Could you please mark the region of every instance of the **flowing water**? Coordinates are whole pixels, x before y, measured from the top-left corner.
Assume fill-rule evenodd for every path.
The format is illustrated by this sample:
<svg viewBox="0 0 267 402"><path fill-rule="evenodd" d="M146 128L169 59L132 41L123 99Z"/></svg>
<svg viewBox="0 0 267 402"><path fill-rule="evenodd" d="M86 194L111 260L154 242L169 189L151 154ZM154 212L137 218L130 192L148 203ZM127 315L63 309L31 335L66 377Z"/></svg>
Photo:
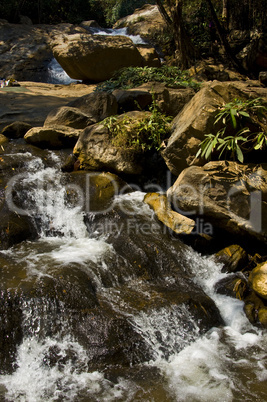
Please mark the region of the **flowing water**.
<svg viewBox="0 0 267 402"><path fill-rule="evenodd" d="M17 332L17 326L6 326L5 337L13 356L12 369L2 370L0 377L0 400L25 402L58 401L206 401L265 401L267 397L267 386L266 335L249 323L243 312L243 302L214 292L214 284L226 275L221 273L221 267L210 257L204 257L182 244L177 248L178 239L170 239L167 245L150 208L142 202L144 193L137 191L129 194L117 196L113 208L119 208L131 221L131 226L140 218L151 228L154 224L158 243L156 254L161 244L177 259L182 271L189 272L192 283L201 287L216 304L225 324L212 327L206 332L201 331L199 321L185 304L163 303L163 299L152 304L152 300L156 291L148 281L140 279L116 246L116 241L111 242L109 233L103 233L95 214L86 212L82 203L70 204L62 179L58 158L51 154L55 166L45 166L40 158L26 159L27 172L20 180L20 186L28 191L20 207L30 213L40 235L36 241L26 241L0 253L1 271L3 324L9 322L11 313L17 315L21 331ZM75 317L71 301L64 298L69 293L70 299L76 297L76 282L65 280L62 288L56 287L50 295L50 287L74 263L76 275L82 275L82 289L75 302L85 315L96 307L94 298L82 299L91 282L102 309L100 315L90 316L93 321L101 320L106 311L119 316L139 337L140 349L133 344L139 357L127 364L117 359L115 354L102 366L95 361L86 342L71 330ZM165 284L170 287L176 279L168 272L163 271ZM119 238L120 226L111 235ZM45 288L47 283L49 288L47 295L38 288ZM120 265L122 270L119 275L115 268ZM96 333L99 325L97 321L93 328ZM107 218L112 211L102 214ZM144 253L149 245L144 243ZM127 331L124 341L127 347ZM87 300L92 304L86 307ZM163 264L159 257L158 264Z"/></svg>

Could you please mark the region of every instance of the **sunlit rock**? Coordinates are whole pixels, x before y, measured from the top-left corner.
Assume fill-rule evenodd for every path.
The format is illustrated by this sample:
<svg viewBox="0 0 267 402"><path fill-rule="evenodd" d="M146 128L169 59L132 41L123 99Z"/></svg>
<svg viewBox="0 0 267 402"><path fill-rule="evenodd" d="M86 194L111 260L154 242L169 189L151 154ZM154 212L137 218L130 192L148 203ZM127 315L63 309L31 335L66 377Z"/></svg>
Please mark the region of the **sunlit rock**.
<svg viewBox="0 0 267 402"><path fill-rule="evenodd" d="M251 271L249 278L249 282L252 288L255 292L259 296L264 299L267 299L267 262L263 262L265 263L260 264L255 268Z"/></svg>
<svg viewBox="0 0 267 402"><path fill-rule="evenodd" d="M232 235L232 238L228 238L224 235L221 241L226 242L233 241L233 237L237 236L234 240L245 244L247 248L253 247L253 241L265 242L267 235L267 212L266 208L267 192L267 164L257 165L243 165L235 162L225 161L219 162L210 162L202 167L198 166L192 166L184 170L167 193L169 199L172 203L174 209L178 210L182 213L190 213L211 222L213 229L224 231Z"/></svg>
<svg viewBox="0 0 267 402"><path fill-rule="evenodd" d="M63 126L46 126L44 127L35 127L31 129L25 134L24 138L27 143L43 148L56 149L73 147L76 143L80 134L81 130L75 129L71 127Z"/></svg>
<svg viewBox="0 0 267 402"><path fill-rule="evenodd" d="M75 34L55 39L53 46L53 53L55 58L71 78L86 81L100 82L110 78L114 72L124 67L133 66L141 66L143 58L131 39L120 36L112 36L81 34Z"/></svg>
<svg viewBox="0 0 267 402"><path fill-rule="evenodd" d="M195 226L195 221L172 210L169 202L166 195L157 193L149 193L145 196L144 200L154 211L158 219L165 225L176 233L179 234L190 234Z"/></svg>

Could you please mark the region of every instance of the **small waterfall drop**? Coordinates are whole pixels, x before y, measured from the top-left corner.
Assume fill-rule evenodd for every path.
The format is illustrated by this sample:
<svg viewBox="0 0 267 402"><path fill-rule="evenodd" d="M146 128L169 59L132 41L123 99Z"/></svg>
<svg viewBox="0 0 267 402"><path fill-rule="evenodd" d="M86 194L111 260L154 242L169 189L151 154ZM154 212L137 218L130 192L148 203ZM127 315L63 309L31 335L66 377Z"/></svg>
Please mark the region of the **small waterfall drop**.
<svg viewBox="0 0 267 402"><path fill-rule="evenodd" d="M9 337L4 339L3 348L7 348L17 339L7 370L0 371L0 399L12 402L93 401L107 402L147 400L154 402L168 401L173 402L264 401L267 393L266 337L262 331L252 326L245 317L242 301L215 293L214 284L227 274L221 274L221 266L215 263L212 258L202 256L186 246L178 247L179 241L165 235L153 212L143 201L144 193L138 191L116 197L111 209L98 217L92 214L85 224L84 204L81 199L69 197L64 174L60 170L59 159L51 152L52 165L46 166L40 158L25 157L26 171L13 186L19 208L31 216L38 228L39 238L34 241L26 241L0 253L1 271L1 295L0 304L3 333ZM196 306L193 300L190 311L186 302L176 303L182 294L174 284L182 279L183 272L197 286L201 287L216 304L225 323L201 333L201 319L195 317ZM101 366L104 353L107 353L107 361ZM138 238L143 229L143 237ZM94 346L100 345L96 352Z"/></svg>

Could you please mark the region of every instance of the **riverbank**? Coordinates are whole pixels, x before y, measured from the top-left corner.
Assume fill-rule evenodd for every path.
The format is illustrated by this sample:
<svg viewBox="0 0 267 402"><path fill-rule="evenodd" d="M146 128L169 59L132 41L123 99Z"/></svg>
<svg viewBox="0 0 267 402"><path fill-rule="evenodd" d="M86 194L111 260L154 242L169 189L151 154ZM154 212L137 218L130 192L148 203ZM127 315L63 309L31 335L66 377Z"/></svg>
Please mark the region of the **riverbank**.
<svg viewBox="0 0 267 402"><path fill-rule="evenodd" d="M59 107L63 106L81 96L91 93L94 89L96 85L87 85L80 83L72 83L68 85L53 84L27 81L20 81L18 87L5 87L0 89L0 130L15 121L23 121L32 125L33 126L42 126L46 117L50 111Z"/></svg>

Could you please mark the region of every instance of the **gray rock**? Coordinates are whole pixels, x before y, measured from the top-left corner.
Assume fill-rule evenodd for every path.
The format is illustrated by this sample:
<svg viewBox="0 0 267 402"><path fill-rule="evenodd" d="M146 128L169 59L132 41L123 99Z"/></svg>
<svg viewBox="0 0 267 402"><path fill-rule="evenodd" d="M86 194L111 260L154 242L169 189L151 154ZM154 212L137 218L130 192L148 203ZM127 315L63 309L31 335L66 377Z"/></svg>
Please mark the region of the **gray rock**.
<svg viewBox="0 0 267 402"><path fill-rule="evenodd" d="M2 133L4 135L9 138L17 139L18 138L23 138L24 136L32 127L31 125L22 121L15 121L15 122L3 128Z"/></svg>
<svg viewBox="0 0 267 402"><path fill-rule="evenodd" d="M56 149L65 148L69 148L73 147L76 143L81 132L82 131L70 127L64 126L46 126L44 127L35 127L31 129L25 134L24 138L27 143L37 146L41 148Z"/></svg>
<svg viewBox="0 0 267 402"><path fill-rule="evenodd" d="M79 109L83 113L88 116L89 116L96 122L102 121L107 117L117 114L118 107L116 99L114 95L103 92L94 92L87 95L80 97L75 100L70 102L67 106Z"/></svg>
<svg viewBox="0 0 267 402"><path fill-rule="evenodd" d="M71 127L77 129L83 129L88 126L92 124L96 123L96 120L80 111L79 109L66 106L64 106L50 112L47 117L44 123L44 126L58 125L63 126Z"/></svg>

